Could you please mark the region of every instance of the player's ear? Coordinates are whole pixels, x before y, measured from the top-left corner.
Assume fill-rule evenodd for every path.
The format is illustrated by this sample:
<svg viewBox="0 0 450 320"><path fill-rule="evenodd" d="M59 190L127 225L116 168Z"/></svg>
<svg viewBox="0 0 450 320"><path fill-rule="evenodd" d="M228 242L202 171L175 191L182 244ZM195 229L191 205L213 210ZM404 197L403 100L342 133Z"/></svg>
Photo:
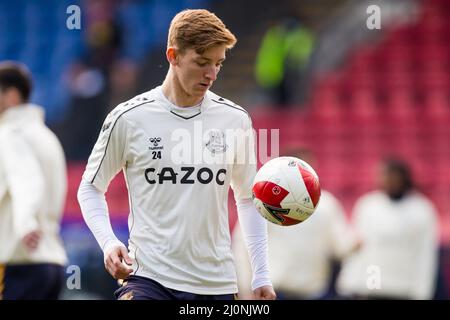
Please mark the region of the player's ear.
<svg viewBox="0 0 450 320"><path fill-rule="evenodd" d="M178 56L179 54L176 48L174 47L168 47L166 53L166 57L169 63L174 66L177 65L178 61Z"/></svg>

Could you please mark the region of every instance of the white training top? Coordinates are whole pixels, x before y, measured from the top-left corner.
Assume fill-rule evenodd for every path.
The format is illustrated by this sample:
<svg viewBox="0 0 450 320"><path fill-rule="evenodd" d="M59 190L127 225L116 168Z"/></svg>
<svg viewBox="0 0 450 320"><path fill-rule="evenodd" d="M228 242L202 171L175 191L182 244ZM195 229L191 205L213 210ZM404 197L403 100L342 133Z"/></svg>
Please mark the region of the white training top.
<svg viewBox="0 0 450 320"><path fill-rule="evenodd" d="M314 214L304 222L291 226L280 226L272 223L268 224L269 246L269 262L271 273L271 277L275 290L305 298L313 299L322 297L328 288L331 275L331 264L333 258L340 260L354 248L356 240L355 236L346 221L344 209L338 200L328 191L322 190L321 198ZM240 293L250 294L249 281L248 279L251 275L248 257L237 224L233 234L233 251L236 256L238 277Z"/></svg>
<svg viewBox="0 0 450 320"><path fill-rule="evenodd" d="M315 213L305 221L295 226L285 227L271 224L269 228L269 249L270 255L269 262L272 272L272 280L276 289L284 290L293 294L296 293L303 297L316 298L323 296L328 288L331 275L331 263L333 258L341 259L353 249L356 239L346 221L344 209L335 197L329 192L322 190L321 198Z"/></svg>
<svg viewBox="0 0 450 320"><path fill-rule="evenodd" d="M251 199L251 186L256 170L256 164L251 119L245 110L209 91L199 106L183 108L174 106L163 94L160 86L117 106L108 116L88 162L83 178L104 193L111 180L119 171L123 170L129 193L130 212L129 219L130 238L129 243L130 256L134 261L133 274L154 279L169 288L200 294L225 294L237 292L236 276L230 247L231 243L229 231L227 202L229 186L233 188L236 200ZM248 130L246 137L235 135Z"/></svg>
<svg viewBox="0 0 450 320"><path fill-rule="evenodd" d="M62 147L57 138L44 124L44 113L42 108L31 104L14 107L6 110L0 116L0 263L17 264L42 263L66 264L67 258L60 235L60 223L63 213L67 187L66 164ZM23 236L34 230L42 231L42 237L36 250L30 252L22 245L21 240Z"/></svg>
<svg viewBox="0 0 450 320"><path fill-rule="evenodd" d="M380 191L375 191L362 196L355 205L353 217L355 227L362 240L362 245L359 251L346 259L338 279L338 292L343 295L366 295L394 297L416 299L431 299L435 288L438 262L438 234L437 213L432 203L424 196L417 192L411 192L399 201L393 201L384 193Z"/></svg>

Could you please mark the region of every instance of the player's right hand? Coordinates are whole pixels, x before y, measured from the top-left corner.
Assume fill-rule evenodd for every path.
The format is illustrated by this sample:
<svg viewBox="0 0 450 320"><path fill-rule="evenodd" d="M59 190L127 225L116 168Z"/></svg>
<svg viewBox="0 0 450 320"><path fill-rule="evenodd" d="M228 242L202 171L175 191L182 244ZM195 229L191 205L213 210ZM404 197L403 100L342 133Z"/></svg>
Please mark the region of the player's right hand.
<svg viewBox="0 0 450 320"><path fill-rule="evenodd" d="M112 275L114 279L118 280L119 279L125 279L133 272L133 268L128 267L132 265L132 260L129 256L126 247L122 245L116 245L112 246L105 251L104 258L105 267L108 272Z"/></svg>
<svg viewBox="0 0 450 320"><path fill-rule="evenodd" d="M29 252L32 252L37 249L38 246L42 237L42 232L38 230L34 230L30 232L26 233L22 239L22 243Z"/></svg>

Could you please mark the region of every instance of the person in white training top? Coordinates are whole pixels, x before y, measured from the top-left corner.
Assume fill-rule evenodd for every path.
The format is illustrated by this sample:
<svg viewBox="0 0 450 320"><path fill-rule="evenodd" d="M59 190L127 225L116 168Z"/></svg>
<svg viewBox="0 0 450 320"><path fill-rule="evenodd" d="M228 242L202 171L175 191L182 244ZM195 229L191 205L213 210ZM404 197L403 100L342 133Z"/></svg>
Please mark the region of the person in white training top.
<svg viewBox="0 0 450 320"><path fill-rule="evenodd" d="M438 233L437 212L432 202L414 188L412 179L408 166L403 162L396 160L387 160L382 164L381 181L381 189L364 195L355 204L353 215L353 223L362 240L362 245L360 250L346 259L338 279L338 291L340 295L352 298L375 299L432 299L435 290L438 258Z"/></svg>
<svg viewBox="0 0 450 320"><path fill-rule="evenodd" d="M267 258L267 223L257 212L252 203L252 181L256 172L256 163L251 119L243 108L209 91L217 76L224 60L226 51L234 46L236 39L217 16L206 10L185 10L175 16L170 25L166 55L169 65L168 73L162 85L117 106L107 117L90 157L79 188L78 197L84 219L103 250L106 270L116 279L124 279L123 284L115 293L118 299L233 299L238 290L229 231L227 205L229 186L233 189L253 266L252 288L257 299L274 299L275 295L269 276ZM126 179L130 205L128 248L115 237L110 222L104 195L112 178L122 170Z"/></svg>
<svg viewBox="0 0 450 320"><path fill-rule="evenodd" d="M32 89L31 75L24 65L10 61L0 62L0 299L10 300L29 299L37 300L58 298L64 283L64 267L67 262L66 252L59 234L67 187L66 161L62 147L56 136L44 124L44 109L28 102Z"/></svg>

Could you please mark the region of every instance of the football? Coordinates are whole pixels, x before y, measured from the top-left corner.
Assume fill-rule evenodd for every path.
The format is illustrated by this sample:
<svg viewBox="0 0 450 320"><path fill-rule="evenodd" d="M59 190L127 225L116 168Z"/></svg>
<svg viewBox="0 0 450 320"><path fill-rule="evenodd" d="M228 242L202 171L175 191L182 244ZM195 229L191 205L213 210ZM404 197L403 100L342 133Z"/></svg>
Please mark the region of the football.
<svg viewBox="0 0 450 320"><path fill-rule="evenodd" d="M320 185L318 176L312 167L307 163L299 158L291 157L279 157L271 160L266 163L260 168L255 177L252 188L254 204L259 212L264 218L273 223L284 226L294 225L306 220L313 214L319 202L321 193Z"/></svg>

